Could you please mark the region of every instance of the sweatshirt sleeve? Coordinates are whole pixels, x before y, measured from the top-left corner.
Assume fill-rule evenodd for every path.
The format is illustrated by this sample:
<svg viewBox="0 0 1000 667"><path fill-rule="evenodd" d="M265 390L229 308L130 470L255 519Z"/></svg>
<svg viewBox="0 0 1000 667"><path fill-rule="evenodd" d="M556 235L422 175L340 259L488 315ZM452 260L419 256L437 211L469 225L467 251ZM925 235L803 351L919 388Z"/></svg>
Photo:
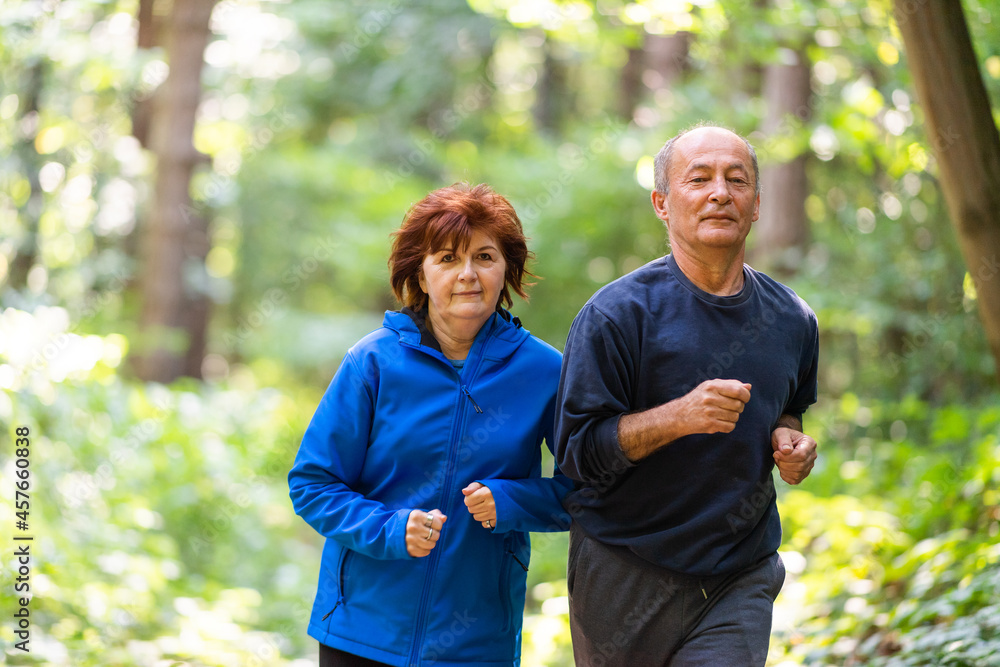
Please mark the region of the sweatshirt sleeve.
<svg viewBox="0 0 1000 667"><path fill-rule="evenodd" d="M564 354L556 406L555 439L555 454L557 465L570 478L583 482L607 482L635 465L622 453L618 440L618 422L621 416L631 410L631 390L634 375L633 350L617 325L594 305L588 302L577 316L570 330Z"/></svg>
<svg viewBox="0 0 1000 667"><path fill-rule="evenodd" d="M305 433L293 466L288 476L290 495L296 513L322 535L350 549L377 559L394 559L409 558L405 545L405 529L410 509L391 510L381 503L367 498L352 489L363 469L373 416L373 394L350 351L324 395Z"/></svg>
<svg viewBox="0 0 1000 667"><path fill-rule="evenodd" d="M803 302L803 307L807 309L808 321L808 335L804 337L805 341L800 358L799 367L798 381L795 393L784 410L785 413L796 417L801 421L803 415L807 408L817 401L818 379L819 335L817 317Z"/></svg>

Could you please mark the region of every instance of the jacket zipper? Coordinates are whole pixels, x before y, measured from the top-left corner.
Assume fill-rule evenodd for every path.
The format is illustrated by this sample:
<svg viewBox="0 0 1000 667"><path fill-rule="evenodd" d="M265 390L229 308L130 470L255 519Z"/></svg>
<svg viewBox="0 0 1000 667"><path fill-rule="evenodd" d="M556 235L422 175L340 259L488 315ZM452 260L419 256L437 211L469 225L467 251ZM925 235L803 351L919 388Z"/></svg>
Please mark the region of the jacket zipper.
<svg viewBox="0 0 1000 667"><path fill-rule="evenodd" d="M509 589L510 585L510 565L508 559L504 558L502 561L502 570L499 583L500 587L500 597L502 604L504 614L501 632L508 632L510 628L512 615L513 611L511 606ZM505 545L505 555L512 555L513 552Z"/></svg>
<svg viewBox="0 0 1000 667"><path fill-rule="evenodd" d="M346 569L346 564L349 552L345 547L338 568L338 578L339 584L338 597L334 607L321 618L321 622L327 620L339 606L346 603L344 592L344 573Z"/></svg>
<svg viewBox="0 0 1000 667"><path fill-rule="evenodd" d="M469 390L466 385L462 385L461 389L471 402L475 410L478 414L482 414L483 411L473 398Z"/></svg>
<svg viewBox="0 0 1000 667"><path fill-rule="evenodd" d="M421 595L417 618L417 622L408 665L418 665L420 660L420 653L430 593L430 584L434 577L442 550L436 547L428 557L430 561ZM442 485L442 491L446 493L452 483L459 447L458 439L465 429L467 418L464 410L458 405L461 413L451 439L448 463L445 479ZM462 393L470 400L478 413L482 413L481 409L475 402L466 386L461 384L460 403Z"/></svg>
<svg viewBox="0 0 1000 667"><path fill-rule="evenodd" d="M417 621L410 653L407 665L420 665L420 653L425 625L430 594L430 585L433 580L443 549L435 548L428 557L429 561L418 607ZM444 494L452 484L459 446L458 439L464 431L467 420L465 411L461 409L461 393L469 399L478 415L484 412L473 398L467 386L460 383L460 390L459 403L456 407L460 413L451 438L449 456L445 479L441 487ZM476 366L469 377L474 378L478 372L485 347L485 343L476 361ZM461 374L456 371L461 383Z"/></svg>

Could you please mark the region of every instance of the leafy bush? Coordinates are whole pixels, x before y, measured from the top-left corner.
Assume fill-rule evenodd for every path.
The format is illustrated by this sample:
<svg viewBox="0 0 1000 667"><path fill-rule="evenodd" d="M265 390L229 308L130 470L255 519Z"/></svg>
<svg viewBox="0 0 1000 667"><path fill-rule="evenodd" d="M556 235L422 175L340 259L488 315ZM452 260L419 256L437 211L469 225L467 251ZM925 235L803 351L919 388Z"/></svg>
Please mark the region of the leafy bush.
<svg viewBox="0 0 1000 667"><path fill-rule="evenodd" d="M774 664L902 666L907 665L949 665L982 666L1000 664L1000 640L997 611L1000 604L1000 493L1000 412L995 397L985 397L981 406L932 408L910 398L898 403L874 403L863 409L855 396L845 396L829 415L821 415L820 441L825 443L823 462L803 488L786 490L779 502L785 532L783 548L790 573L777 605L771 658ZM864 434L883 433L891 437L874 439ZM825 489L820 495L810 490L815 486ZM900 418L909 426L906 434Z"/></svg>
<svg viewBox="0 0 1000 667"><path fill-rule="evenodd" d="M256 386L248 373L239 372L225 385L182 382L170 387L123 382L114 372L121 356L112 340L60 332L48 339L55 342L35 365L11 365L11 348L0 349L0 368L21 370L5 378L10 386L0 394L0 422L9 435L19 426L31 429L30 533L36 537L32 543L31 654L7 649L7 664L88 665L152 665L164 660L180 660L192 665L290 665L284 656L302 655L314 645L304 634L319 555L313 534L293 513L284 482L308 415L318 399ZM13 526L13 460L4 450L0 522ZM0 570L0 588L13 591L17 562L6 558ZM42 319L8 308L0 319L17 318L23 331L30 332ZM0 631L5 644L14 643L9 622ZM89 344L99 352L88 357L80 352ZM62 382L52 382L57 370Z"/></svg>

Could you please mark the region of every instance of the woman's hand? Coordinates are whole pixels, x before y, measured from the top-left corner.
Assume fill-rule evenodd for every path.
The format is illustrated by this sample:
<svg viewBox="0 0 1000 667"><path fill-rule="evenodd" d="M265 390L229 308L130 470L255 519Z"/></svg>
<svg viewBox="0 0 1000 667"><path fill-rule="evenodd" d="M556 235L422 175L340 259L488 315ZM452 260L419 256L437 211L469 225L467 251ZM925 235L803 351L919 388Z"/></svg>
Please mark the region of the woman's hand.
<svg viewBox="0 0 1000 667"><path fill-rule="evenodd" d="M474 482L461 490L465 497L465 504L475 520L481 522L484 528L493 529L496 525L497 518L495 502L491 490L487 487L478 482Z"/></svg>
<svg viewBox="0 0 1000 667"><path fill-rule="evenodd" d="M443 524L448 518L437 509L433 509L429 513L421 510L414 510L410 512L406 526L405 541L408 554L413 557L424 557L429 555L438 542Z"/></svg>

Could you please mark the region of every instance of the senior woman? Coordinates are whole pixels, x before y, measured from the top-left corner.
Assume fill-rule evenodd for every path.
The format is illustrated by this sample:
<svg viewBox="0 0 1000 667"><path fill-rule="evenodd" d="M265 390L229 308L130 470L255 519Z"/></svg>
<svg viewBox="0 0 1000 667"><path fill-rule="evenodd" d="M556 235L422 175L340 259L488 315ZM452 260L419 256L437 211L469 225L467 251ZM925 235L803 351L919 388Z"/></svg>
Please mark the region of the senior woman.
<svg viewBox="0 0 1000 667"><path fill-rule="evenodd" d="M393 291L405 308L386 313L382 326L349 349L310 423L289 476L290 495L297 513L326 538L317 593L307 631L320 642L320 665L519 665L522 617L530 550L528 531L565 531L570 520L560 503L572 483L556 471L554 478L541 478L541 443L551 444L561 353L528 333L503 306L511 307L511 291L526 299L523 283L528 252L520 221L508 201L485 185L458 184L434 191L411 208L395 236L389 264Z"/></svg>

